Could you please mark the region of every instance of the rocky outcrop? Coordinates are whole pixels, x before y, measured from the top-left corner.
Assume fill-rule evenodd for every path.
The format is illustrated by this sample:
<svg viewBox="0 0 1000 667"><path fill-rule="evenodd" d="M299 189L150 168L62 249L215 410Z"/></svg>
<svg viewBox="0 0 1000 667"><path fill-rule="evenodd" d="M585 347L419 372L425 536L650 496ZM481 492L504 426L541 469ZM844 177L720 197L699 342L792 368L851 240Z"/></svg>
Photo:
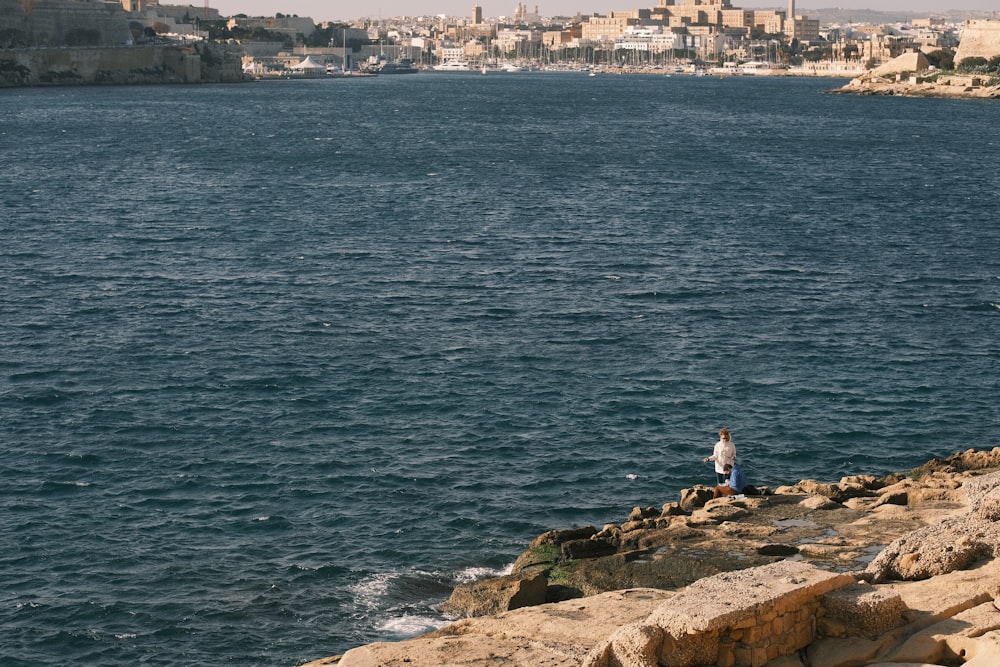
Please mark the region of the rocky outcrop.
<svg viewBox="0 0 1000 667"><path fill-rule="evenodd" d="M709 577L690 586L660 606L643 621L622 627L589 653L582 665L586 667L687 667L692 665L761 666L780 656L793 654L809 645L815 638L816 619L823 594L854 582L850 575L837 575L800 562L782 561L767 566Z"/></svg>
<svg viewBox="0 0 1000 667"><path fill-rule="evenodd" d="M894 76L889 78L861 76L852 80L842 88L830 91L832 93L847 93L865 95L878 95L912 97L989 99L1000 99L1000 84L993 83L991 79L981 76L931 73L927 72L923 76L915 74L907 77Z"/></svg>
<svg viewBox="0 0 1000 667"><path fill-rule="evenodd" d="M927 58L921 52L913 51L901 55L875 69L864 72L839 89L830 92L869 95L886 95L916 97L975 98L1000 99L1000 83L995 76L944 73L930 68ZM1000 54L1000 20L971 20L966 22L954 60L956 64L969 57L982 57L988 60Z"/></svg>
<svg viewBox="0 0 1000 667"><path fill-rule="evenodd" d="M518 576L507 576L492 578L457 587L449 599L441 605L441 611L446 614L453 613L470 616L492 615L518 608L543 604L546 600L547 581L544 572L540 572Z"/></svg>
<svg viewBox="0 0 1000 667"><path fill-rule="evenodd" d="M877 582L889 580L920 580L965 568L983 559L1000 557L1000 523L998 519L997 504L1000 497L1000 473L994 473L984 477L969 479L966 494L972 510L963 515L946 519L939 524L921 528L895 540L874 559L864 572L865 578Z"/></svg>
<svg viewBox="0 0 1000 667"><path fill-rule="evenodd" d="M711 500L687 513L676 503L661 508L636 508L622 525L548 532L535 539L519 560L521 570L495 586L510 601L525 582L548 582L547 597L592 594L458 621L438 631L405 642L372 644L309 665L367 666L554 665L569 667L696 667L869 667L895 665L996 667L1000 657L1000 447L989 451L971 451L931 462L907 474L880 478L857 476L830 483L806 480L762 496ZM602 543L588 558L580 541ZM483 600L458 608L471 616ZM650 585L622 586L640 579ZM613 545L614 554L596 555Z"/></svg>

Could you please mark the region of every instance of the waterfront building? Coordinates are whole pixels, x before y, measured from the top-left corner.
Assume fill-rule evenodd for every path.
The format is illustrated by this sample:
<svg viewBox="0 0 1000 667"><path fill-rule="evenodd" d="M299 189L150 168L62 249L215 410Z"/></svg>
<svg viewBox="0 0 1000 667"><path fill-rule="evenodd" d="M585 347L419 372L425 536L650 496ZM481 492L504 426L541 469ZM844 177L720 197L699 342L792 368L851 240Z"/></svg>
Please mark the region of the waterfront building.
<svg viewBox="0 0 1000 667"><path fill-rule="evenodd" d="M725 9L721 9L719 15L719 19L721 26L729 28L745 28L747 35L754 26L754 12L750 10L735 8L729 8Z"/></svg>
<svg viewBox="0 0 1000 667"><path fill-rule="evenodd" d="M766 10L755 10L753 13L752 23L754 27L759 27L764 33L774 35L782 33L784 29L784 23L787 15L782 11Z"/></svg>
<svg viewBox="0 0 1000 667"><path fill-rule="evenodd" d="M676 50L683 50L685 46L684 36L667 27L658 24L643 26L631 26L620 36L615 41L615 50L645 52L656 54L670 52Z"/></svg>
<svg viewBox="0 0 1000 667"><path fill-rule="evenodd" d="M445 45L440 46L436 51L436 53L440 62L444 62L463 61L465 58L465 53L463 45L456 45L450 42Z"/></svg>
<svg viewBox="0 0 1000 667"><path fill-rule="evenodd" d="M597 42L614 40L625 32L626 28L648 22L651 15L650 10L637 9L630 11L614 12L608 16L597 15L588 17L581 27L581 39Z"/></svg>
<svg viewBox="0 0 1000 667"><path fill-rule="evenodd" d="M820 22L803 16L798 16L788 19L785 23L784 32L789 39L797 40L801 42L808 42L810 43L819 41Z"/></svg>
<svg viewBox="0 0 1000 667"><path fill-rule="evenodd" d="M503 28L498 30L493 44L500 53L504 54L525 52L525 47L534 47L542 44L542 32L538 30Z"/></svg>
<svg viewBox="0 0 1000 667"><path fill-rule="evenodd" d="M248 30L259 28L272 32L285 34L293 38L300 34L307 38L315 31L316 27L310 17L256 17L236 16L229 19L226 26L230 29L238 27Z"/></svg>
<svg viewBox="0 0 1000 667"><path fill-rule="evenodd" d="M582 32L580 28L580 24L571 24L567 29L557 30L547 30L542 33L542 42L543 46L549 49L557 49L565 46L582 36Z"/></svg>

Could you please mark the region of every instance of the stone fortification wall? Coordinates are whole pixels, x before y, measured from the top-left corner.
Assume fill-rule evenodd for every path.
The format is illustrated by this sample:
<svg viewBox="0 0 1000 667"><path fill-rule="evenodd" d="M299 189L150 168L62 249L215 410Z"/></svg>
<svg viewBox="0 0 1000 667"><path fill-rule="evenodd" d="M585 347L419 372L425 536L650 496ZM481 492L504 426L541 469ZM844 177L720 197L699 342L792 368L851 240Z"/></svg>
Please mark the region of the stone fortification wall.
<svg viewBox="0 0 1000 667"><path fill-rule="evenodd" d="M116 83L193 83L201 79L201 59L196 53L170 48L148 46L150 47L61 49L17 49L0 51L0 85L58 85Z"/></svg>
<svg viewBox="0 0 1000 667"><path fill-rule="evenodd" d="M50 46L116 46L128 44L132 38L128 23L128 16L120 4L99 1L77 0L0 0L0 48Z"/></svg>
<svg viewBox="0 0 1000 667"><path fill-rule="evenodd" d="M243 80L239 56L222 46L202 43L196 47L152 46L108 48L14 49L0 50L0 87L50 85L190 83L209 82L229 83Z"/></svg>
<svg viewBox="0 0 1000 667"><path fill-rule="evenodd" d="M969 20L965 24L955 58L955 63L960 63L962 59L969 57L982 57L989 59L1000 54L1000 20Z"/></svg>

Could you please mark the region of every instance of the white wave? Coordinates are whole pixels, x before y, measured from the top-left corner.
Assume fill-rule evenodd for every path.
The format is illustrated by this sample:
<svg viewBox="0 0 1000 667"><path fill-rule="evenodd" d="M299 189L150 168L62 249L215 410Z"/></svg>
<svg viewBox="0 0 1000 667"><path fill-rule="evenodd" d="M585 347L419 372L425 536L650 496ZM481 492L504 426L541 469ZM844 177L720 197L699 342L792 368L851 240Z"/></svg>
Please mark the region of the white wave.
<svg viewBox="0 0 1000 667"><path fill-rule="evenodd" d="M389 618L383 621L377 626L378 630L395 635L406 636L414 636L439 629L448 623L444 619L427 616L405 614L399 617Z"/></svg>
<svg viewBox="0 0 1000 667"><path fill-rule="evenodd" d="M629 480L634 480L638 479L639 475L632 473L625 475L625 478Z"/></svg>
<svg viewBox="0 0 1000 667"><path fill-rule="evenodd" d="M354 597L356 606L371 609L379 607L380 600L384 599L391 584L399 575L395 573L376 573L367 576L349 588Z"/></svg>
<svg viewBox="0 0 1000 667"><path fill-rule="evenodd" d="M512 573L513 569L513 562L501 569L484 567L471 567L463 570L456 574L455 581L459 583L468 583L490 577L507 575Z"/></svg>

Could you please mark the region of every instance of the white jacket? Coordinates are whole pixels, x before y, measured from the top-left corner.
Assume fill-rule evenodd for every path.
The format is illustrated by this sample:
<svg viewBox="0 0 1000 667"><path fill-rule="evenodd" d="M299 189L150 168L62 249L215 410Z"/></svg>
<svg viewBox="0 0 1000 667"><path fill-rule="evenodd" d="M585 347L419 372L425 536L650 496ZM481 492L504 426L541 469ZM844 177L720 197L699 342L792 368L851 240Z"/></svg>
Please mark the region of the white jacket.
<svg viewBox="0 0 1000 667"><path fill-rule="evenodd" d="M724 441L720 439L714 446L713 455L708 459L715 462L715 471L718 473L725 473L724 468L726 464L735 465L736 459L736 449L731 439Z"/></svg>

